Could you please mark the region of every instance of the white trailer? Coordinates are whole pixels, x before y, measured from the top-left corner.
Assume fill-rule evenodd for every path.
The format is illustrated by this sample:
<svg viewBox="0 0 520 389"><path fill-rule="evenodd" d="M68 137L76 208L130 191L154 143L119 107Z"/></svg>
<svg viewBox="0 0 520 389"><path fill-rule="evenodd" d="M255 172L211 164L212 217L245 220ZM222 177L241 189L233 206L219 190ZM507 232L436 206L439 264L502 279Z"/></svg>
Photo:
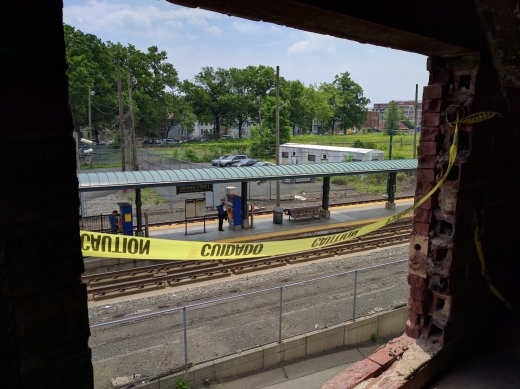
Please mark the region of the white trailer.
<svg viewBox="0 0 520 389"><path fill-rule="evenodd" d="M317 145L290 143L280 145L280 165L305 164L314 164L340 162L360 162L382 160L384 159L384 152L380 150L370 149Z"/></svg>

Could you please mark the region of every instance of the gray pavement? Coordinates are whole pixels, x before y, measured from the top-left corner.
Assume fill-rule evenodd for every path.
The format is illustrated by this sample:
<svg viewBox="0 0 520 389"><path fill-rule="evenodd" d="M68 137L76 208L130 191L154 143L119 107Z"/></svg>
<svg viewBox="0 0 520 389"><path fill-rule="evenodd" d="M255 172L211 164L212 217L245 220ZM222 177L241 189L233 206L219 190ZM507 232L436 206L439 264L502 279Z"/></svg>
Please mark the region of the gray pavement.
<svg viewBox="0 0 520 389"><path fill-rule="evenodd" d="M223 389L318 389L326 382L333 378L352 364L365 358L374 352L378 347L387 342L390 338L386 339L381 339L376 342L368 342L362 343L356 346L342 347L336 349L319 355L281 364L273 368L251 373L241 377L226 379L211 385L211 387Z"/></svg>

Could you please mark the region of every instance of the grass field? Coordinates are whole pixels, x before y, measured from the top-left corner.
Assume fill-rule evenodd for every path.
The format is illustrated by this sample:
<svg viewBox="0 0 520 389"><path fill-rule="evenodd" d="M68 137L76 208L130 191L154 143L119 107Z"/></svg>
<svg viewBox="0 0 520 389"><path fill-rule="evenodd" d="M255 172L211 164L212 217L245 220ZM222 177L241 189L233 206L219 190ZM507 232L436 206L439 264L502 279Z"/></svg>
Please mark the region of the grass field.
<svg viewBox="0 0 520 389"><path fill-rule="evenodd" d="M172 146L157 146L153 147L154 153L166 155L178 159L194 162L208 162L222 155L235 154L248 154L249 142L246 138L242 140L235 140L208 142L196 142L183 144ZM385 152L385 159L388 159L390 140L390 136L380 133L341 135L305 135L293 136L290 141L294 143L348 147L356 147L373 148L381 150ZM414 136L406 133L399 133L393 136L392 155L392 159L402 159L413 158ZM274 162L272 154L268 156L260 156L258 159Z"/></svg>

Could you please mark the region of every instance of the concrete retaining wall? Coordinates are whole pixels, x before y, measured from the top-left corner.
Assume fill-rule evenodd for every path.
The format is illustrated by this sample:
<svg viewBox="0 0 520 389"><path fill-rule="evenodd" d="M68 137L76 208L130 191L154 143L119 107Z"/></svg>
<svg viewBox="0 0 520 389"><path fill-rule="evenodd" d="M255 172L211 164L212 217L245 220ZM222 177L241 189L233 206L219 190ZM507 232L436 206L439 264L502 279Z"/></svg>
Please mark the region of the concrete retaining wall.
<svg viewBox="0 0 520 389"><path fill-rule="evenodd" d="M395 335L401 335L405 329L405 325L408 315L408 307L403 307L397 309L343 324L330 327L326 329L314 331L307 334L287 339L281 344L273 343L209 362L195 366L187 372L182 372L143 384L138 388L149 389L174 389L178 379L185 379L191 387L200 385L207 379L211 381L223 379L274 366L280 363L294 360L300 358L313 355L342 346L352 345L370 340L373 333L381 337Z"/></svg>

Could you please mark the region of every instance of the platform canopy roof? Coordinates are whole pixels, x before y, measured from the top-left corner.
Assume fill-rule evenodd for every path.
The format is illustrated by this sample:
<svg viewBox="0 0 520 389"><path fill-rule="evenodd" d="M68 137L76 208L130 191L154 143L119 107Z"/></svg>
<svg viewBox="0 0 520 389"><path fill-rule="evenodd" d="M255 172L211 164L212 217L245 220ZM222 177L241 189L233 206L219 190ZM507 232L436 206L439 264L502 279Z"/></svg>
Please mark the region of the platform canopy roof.
<svg viewBox="0 0 520 389"><path fill-rule="evenodd" d="M407 171L413 171L417 169L417 159L406 159L404 160L393 160L362 162L307 164L269 166L263 167L217 168L184 169L178 170L150 170L119 172L100 172L78 173L79 192L127 189L163 187L200 184L209 184L241 182L275 180L290 178L323 177Z"/></svg>

